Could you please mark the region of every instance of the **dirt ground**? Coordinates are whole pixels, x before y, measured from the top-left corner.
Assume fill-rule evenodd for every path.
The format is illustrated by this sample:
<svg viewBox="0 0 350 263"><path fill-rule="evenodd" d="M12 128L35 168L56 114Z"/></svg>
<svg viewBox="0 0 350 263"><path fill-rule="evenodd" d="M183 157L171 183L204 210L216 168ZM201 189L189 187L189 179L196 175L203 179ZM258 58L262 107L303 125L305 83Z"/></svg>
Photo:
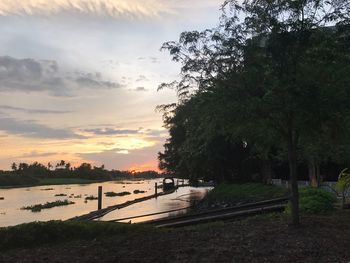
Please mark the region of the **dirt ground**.
<svg viewBox="0 0 350 263"><path fill-rule="evenodd" d="M46 246L28 249L13 250L0 254L0 262L119 262L219 262L323 262L350 262L350 211L336 212L332 216L302 217L302 226L297 228L289 225L287 219L283 216L260 216L233 222L217 223L171 230L152 231L146 235L135 234L127 237L119 236L102 240L84 241L77 241L63 244Z"/></svg>

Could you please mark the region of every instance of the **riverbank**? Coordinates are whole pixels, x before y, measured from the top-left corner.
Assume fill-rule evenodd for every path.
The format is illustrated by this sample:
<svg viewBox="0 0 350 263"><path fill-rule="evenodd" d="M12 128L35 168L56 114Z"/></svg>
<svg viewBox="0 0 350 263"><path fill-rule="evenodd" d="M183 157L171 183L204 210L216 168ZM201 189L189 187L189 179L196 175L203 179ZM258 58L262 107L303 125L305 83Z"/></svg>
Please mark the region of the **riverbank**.
<svg viewBox="0 0 350 263"><path fill-rule="evenodd" d="M296 228L289 225L289 219L282 214L259 216L239 221L224 223L216 223L183 228L162 230L136 225L126 225L116 224L120 230L102 231L98 230L94 233L105 233L94 237L88 230L86 235L82 235L83 231L75 230L74 239L62 240L58 242L54 239L58 236L65 236L69 231L61 227L56 227L48 232L53 239L50 244L27 248L14 248L10 250L6 249L0 254L0 261L5 262L110 262L245 262L348 262L350 258L350 232L349 227L350 211L337 211L331 214L320 216L302 216L302 226ZM115 224L96 222L73 222L77 225L95 224L101 226L101 229L112 229ZM30 234L23 226L22 231ZM0 240L4 239L0 230ZM41 235L29 235L33 238Z"/></svg>

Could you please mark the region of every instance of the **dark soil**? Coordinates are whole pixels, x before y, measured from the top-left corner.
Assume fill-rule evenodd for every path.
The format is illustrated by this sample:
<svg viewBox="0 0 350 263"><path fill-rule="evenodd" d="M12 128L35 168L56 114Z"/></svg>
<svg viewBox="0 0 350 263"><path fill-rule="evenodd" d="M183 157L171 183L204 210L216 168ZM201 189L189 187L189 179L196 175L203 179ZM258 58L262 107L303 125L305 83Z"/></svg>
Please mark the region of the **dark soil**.
<svg viewBox="0 0 350 263"><path fill-rule="evenodd" d="M268 216L260 216L233 222L217 223L171 230L152 230L147 233L112 237L103 240L83 241L78 241L67 243L27 249L18 249L4 252L0 254L0 262L147 262L267 262L350 262L350 211L342 212L338 211L332 215L303 217L301 227L295 227L288 225L288 220L282 215Z"/></svg>

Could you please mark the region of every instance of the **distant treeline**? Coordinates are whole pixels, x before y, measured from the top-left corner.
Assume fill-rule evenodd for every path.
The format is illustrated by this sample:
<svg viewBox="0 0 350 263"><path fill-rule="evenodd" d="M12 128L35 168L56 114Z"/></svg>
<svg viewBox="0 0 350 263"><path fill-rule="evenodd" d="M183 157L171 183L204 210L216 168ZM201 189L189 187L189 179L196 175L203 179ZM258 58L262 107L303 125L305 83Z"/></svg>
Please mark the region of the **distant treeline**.
<svg viewBox="0 0 350 263"><path fill-rule="evenodd" d="M101 167L93 166L89 163L82 163L79 167L74 167L68 162L62 160L54 166L50 162L46 165L36 162L30 164L26 163L13 163L10 171L4 171L0 170L0 186L27 185L35 184L42 179L57 178L65 178L70 179L74 178L78 179L95 180L103 181L108 180L137 178L144 179L156 178L161 176L157 171L146 171L140 172L113 170L107 170L103 164Z"/></svg>

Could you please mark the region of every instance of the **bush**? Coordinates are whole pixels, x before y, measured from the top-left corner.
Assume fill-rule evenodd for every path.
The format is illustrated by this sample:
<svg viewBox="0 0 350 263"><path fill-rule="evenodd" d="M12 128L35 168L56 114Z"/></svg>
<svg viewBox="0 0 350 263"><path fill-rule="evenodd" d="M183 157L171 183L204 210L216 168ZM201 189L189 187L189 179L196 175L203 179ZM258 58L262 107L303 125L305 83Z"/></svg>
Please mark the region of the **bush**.
<svg viewBox="0 0 350 263"><path fill-rule="evenodd" d="M335 195L324 190L319 188L308 187L300 189L299 202L300 207L299 208L301 213L310 214L317 214L331 212L334 208L334 204L337 200ZM286 210L287 213L290 213L291 209L291 205L289 204Z"/></svg>

